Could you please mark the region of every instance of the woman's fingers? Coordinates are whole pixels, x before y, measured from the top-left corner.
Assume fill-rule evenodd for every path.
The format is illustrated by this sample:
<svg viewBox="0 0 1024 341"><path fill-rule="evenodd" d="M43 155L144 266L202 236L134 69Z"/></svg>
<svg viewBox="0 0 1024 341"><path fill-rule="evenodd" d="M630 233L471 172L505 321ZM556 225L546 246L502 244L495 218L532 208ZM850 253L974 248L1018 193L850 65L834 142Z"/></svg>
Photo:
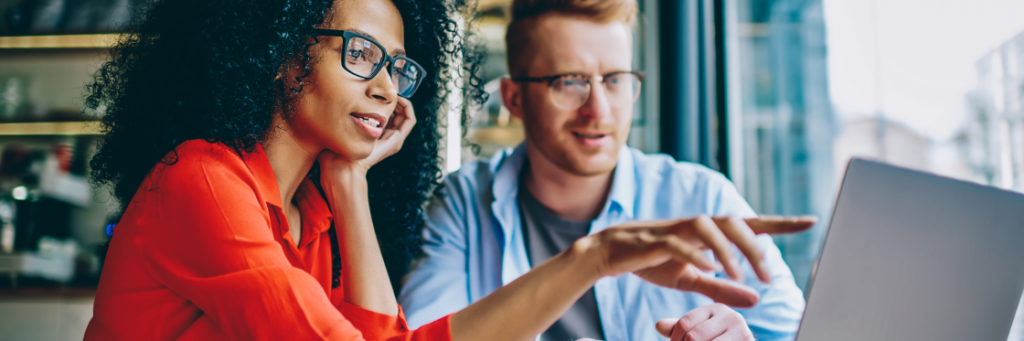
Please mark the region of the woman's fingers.
<svg viewBox="0 0 1024 341"><path fill-rule="evenodd" d="M691 263L699 269L709 271L714 271L718 270L713 262L706 257L700 248L685 241L673 235L667 235L665 241L666 251L670 253L674 259L681 263Z"/></svg>
<svg viewBox="0 0 1024 341"><path fill-rule="evenodd" d="M751 288L731 280L723 279L703 274L697 274L684 290L697 292L707 296L716 302L735 307L742 308L748 308L754 306L759 299L759 294Z"/></svg>
<svg viewBox="0 0 1024 341"><path fill-rule="evenodd" d="M415 112L411 103L408 99L402 98L398 98L398 104L396 107L394 118L395 121L393 127L405 135L409 133L416 122Z"/></svg>
<svg viewBox="0 0 1024 341"><path fill-rule="evenodd" d="M811 228L817 223L817 217L813 216L772 216L764 215L757 218L745 219L748 226L757 234L765 233L772 234L780 234L801 232Z"/></svg>
<svg viewBox="0 0 1024 341"><path fill-rule="evenodd" d="M750 306L757 302L757 293L735 281L743 281L744 273L739 265L738 256L733 249L733 244L750 263L756 276L763 282L768 283L771 279L771 274L764 264L764 255L757 241L756 233L782 233L803 231L813 226L816 220L810 217L788 218L767 217L747 220L735 217L715 217L701 216L696 218L673 220L630 222L602 232L607 248L605 265L616 274L626 271L635 273L658 284L702 293L720 302L735 306ZM692 272L698 273L702 270L724 271L734 281L705 276L667 274L657 267L666 263L668 255L672 261L690 265ZM706 256L706 249L711 249L721 264L721 268Z"/></svg>
<svg viewBox="0 0 1024 341"><path fill-rule="evenodd" d="M765 283L769 283L771 278L770 273L763 264L764 256L759 246L757 245L756 236L749 226L743 220L736 217L715 217L714 221L729 240L731 240L743 254L749 262L758 278Z"/></svg>
<svg viewBox="0 0 1024 341"><path fill-rule="evenodd" d="M404 121L406 117L404 103L402 98L398 98L396 106L394 110L389 118L384 130L397 130L401 126Z"/></svg>
<svg viewBox="0 0 1024 341"><path fill-rule="evenodd" d="M384 157L392 155L400 150L406 137L408 136L416 122L414 110L410 101L404 98L398 98L397 105L393 114L382 134L379 139L382 143L382 147L386 150Z"/></svg>
<svg viewBox="0 0 1024 341"><path fill-rule="evenodd" d="M743 281L743 274L739 267L738 261L732 251L730 241L711 218L707 216L701 216L693 219L693 227L694 231L707 247L711 249L724 268L727 275L732 278L738 281Z"/></svg>
<svg viewBox="0 0 1024 341"><path fill-rule="evenodd" d="M742 274L735 257L728 246L729 243L734 244L746 257L758 278L765 283L769 283L771 279L771 273L764 264L764 256L756 240L756 233L791 233L803 231L812 227L818 220L814 217L792 217L766 216L761 218L744 220L735 217L697 218L695 224L698 235L715 253L724 266L729 277L738 280L743 280ZM727 240L724 245L718 237L719 233ZM707 220L712 220L711 224L707 224Z"/></svg>

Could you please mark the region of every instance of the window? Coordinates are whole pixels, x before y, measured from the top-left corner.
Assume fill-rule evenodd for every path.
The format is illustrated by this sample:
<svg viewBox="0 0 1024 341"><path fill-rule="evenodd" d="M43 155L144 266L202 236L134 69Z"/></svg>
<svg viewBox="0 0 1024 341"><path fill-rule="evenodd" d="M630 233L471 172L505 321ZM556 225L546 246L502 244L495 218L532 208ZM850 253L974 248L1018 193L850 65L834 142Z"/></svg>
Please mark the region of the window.
<svg viewBox="0 0 1024 341"><path fill-rule="evenodd" d="M822 1L762 0L735 0L726 17L729 53L727 63L731 82L728 91L730 105L730 143L731 177L753 208L761 214L814 214L821 218L828 218L835 195L835 176L832 145L839 128L830 98L825 28ZM803 234L775 236L775 240L802 289L808 281L827 221L823 219L814 229Z"/></svg>
<svg viewBox="0 0 1024 341"><path fill-rule="evenodd" d="M732 0L728 22L730 90L730 124L741 126L729 132L733 179L758 213L811 214L829 218L845 166L851 157L869 157L897 165L1024 192L1024 109L1020 106L1024 90L1024 23L1017 14L1024 12L1024 2L1001 0L963 1L867 0ZM800 285L806 287L828 222L824 220L809 233L774 238ZM1024 340L1024 299L1009 340Z"/></svg>
<svg viewBox="0 0 1024 341"><path fill-rule="evenodd" d="M773 214L813 214L828 218L845 168L850 157L859 156L1010 189L1024 190L1024 116L1019 102L1024 91L1024 22L1015 14L1024 10L1024 3L1002 0L925 2L910 0L730 0L726 22L730 112L729 151L732 178L757 212ZM828 221L805 234L775 237L800 286L806 285Z"/></svg>

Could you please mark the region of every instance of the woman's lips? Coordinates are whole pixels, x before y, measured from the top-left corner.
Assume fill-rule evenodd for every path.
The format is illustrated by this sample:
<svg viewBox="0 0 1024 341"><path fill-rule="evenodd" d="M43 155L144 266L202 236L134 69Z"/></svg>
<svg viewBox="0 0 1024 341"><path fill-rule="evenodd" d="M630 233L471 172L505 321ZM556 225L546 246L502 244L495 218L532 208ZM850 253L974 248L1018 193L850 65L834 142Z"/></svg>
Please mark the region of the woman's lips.
<svg viewBox="0 0 1024 341"><path fill-rule="evenodd" d="M386 123L386 119L382 115L370 113L352 113L350 116L354 122L366 132L370 136L375 139L379 138L383 132L383 128Z"/></svg>

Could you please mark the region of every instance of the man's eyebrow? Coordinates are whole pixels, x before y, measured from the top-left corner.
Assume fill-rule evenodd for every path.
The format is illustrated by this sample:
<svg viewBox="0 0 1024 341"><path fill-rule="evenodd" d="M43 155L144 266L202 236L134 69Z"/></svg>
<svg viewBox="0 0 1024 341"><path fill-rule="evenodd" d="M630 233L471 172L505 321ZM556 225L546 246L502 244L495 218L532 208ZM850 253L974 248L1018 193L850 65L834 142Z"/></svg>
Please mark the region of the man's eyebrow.
<svg viewBox="0 0 1024 341"><path fill-rule="evenodd" d="M376 38L376 37L369 33L358 29L345 29L345 31L347 31L359 34L371 39L379 43L379 39ZM399 48L391 52L397 55L406 56L406 52L403 48Z"/></svg>

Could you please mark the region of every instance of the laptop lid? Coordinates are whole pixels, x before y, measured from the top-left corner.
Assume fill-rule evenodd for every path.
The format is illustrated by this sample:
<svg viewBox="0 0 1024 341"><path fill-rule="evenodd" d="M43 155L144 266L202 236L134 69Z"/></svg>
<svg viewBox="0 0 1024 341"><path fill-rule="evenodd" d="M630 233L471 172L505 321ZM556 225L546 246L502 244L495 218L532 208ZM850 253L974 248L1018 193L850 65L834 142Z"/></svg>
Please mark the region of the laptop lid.
<svg viewBox="0 0 1024 341"><path fill-rule="evenodd" d="M1024 287L1024 195L855 158L849 164L809 292L808 302L797 337L797 341L892 340L1006 340Z"/></svg>

